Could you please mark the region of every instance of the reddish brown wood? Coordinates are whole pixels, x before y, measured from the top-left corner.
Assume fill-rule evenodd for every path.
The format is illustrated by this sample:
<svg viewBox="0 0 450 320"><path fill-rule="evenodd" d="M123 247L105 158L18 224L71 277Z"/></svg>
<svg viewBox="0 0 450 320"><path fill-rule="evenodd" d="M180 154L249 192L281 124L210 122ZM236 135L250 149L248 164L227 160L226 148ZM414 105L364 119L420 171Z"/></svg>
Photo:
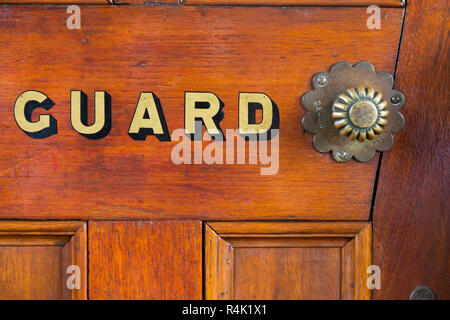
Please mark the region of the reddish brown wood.
<svg viewBox="0 0 450 320"><path fill-rule="evenodd" d="M64 281L63 286L64 299L79 300L85 300L88 296L88 258L87 245L88 241L87 234L87 227L85 222L83 224L65 245L62 258L63 259L62 272ZM67 288L66 279L71 275L67 273L67 267L71 265L77 265L80 269L81 285L80 289L70 290Z"/></svg>
<svg viewBox="0 0 450 320"><path fill-rule="evenodd" d="M86 230L84 222L74 221L55 222L51 221L38 221L34 222L22 221L0 221L0 280L1 286L0 299L71 299L78 300L87 298L87 265ZM80 273L80 289L71 289L67 288L67 279L74 273L67 273L68 267L73 265L79 267Z"/></svg>
<svg viewBox="0 0 450 320"><path fill-rule="evenodd" d="M101 221L89 223L89 299L202 299L202 225L200 221L168 221L164 222L138 221L125 221L119 222Z"/></svg>
<svg viewBox="0 0 450 320"><path fill-rule="evenodd" d="M374 212L374 263L380 266L382 275L381 290L375 290L374 295L376 299L408 299L413 289L419 285L425 285L433 289L438 299L450 299L450 266L449 175L448 171L449 137L448 130L450 97L448 87L450 72L449 24L448 17L450 5L446 0L431 1L423 0L411 0L407 8L403 41L401 47L396 84L405 94L407 101L402 111L406 119L406 127L396 137L396 147L383 157Z"/></svg>
<svg viewBox="0 0 450 320"><path fill-rule="evenodd" d="M340 248L328 248L324 249L312 248L252 248L235 249L234 260L234 270L235 276L233 280L236 285L233 295L234 299L339 299L340 277L339 271L340 259Z"/></svg>
<svg viewBox="0 0 450 320"><path fill-rule="evenodd" d="M301 95L311 89L311 78L315 73L327 70L340 59L355 63L362 59L371 61L377 69L392 72L395 63L403 9L383 8L381 30L367 30L365 8L296 8L244 7L220 8L164 6L148 7L82 7L82 30L68 30L64 24L65 8L58 6L2 6L0 10L2 30L0 89L0 122L2 145L0 161L0 218L53 218L126 219L141 218L166 219L174 218L227 220L250 219L368 220L378 157L368 163L351 162L339 165L329 155L317 153L311 145L312 135L303 132L300 121L305 112L299 103ZM225 104L222 129L236 129L238 122L237 96L239 91L265 92L276 102L280 111L280 167L278 175L260 176L261 165L174 165L169 156L176 142L161 142L150 136L146 141L133 141L127 133L140 91L154 91L160 99L170 131L184 127L184 90L213 91ZM70 125L70 89L80 89L88 94L91 111L94 90L107 90L112 97L113 128L103 140L89 140L76 133ZM24 134L14 122L12 107L18 95L29 88L43 91L56 103L50 112L58 121L58 134L36 141Z"/></svg>
<svg viewBox="0 0 450 320"><path fill-rule="evenodd" d="M207 223L217 232L223 236L229 236L243 234L248 234L250 229L252 234L256 235L269 234L300 235L312 235L343 234L343 233L354 236L360 232L367 225L367 221L355 221L341 222L337 223L332 221L324 221L319 223L315 222L304 222L298 223L275 221L269 223L253 222L241 222L237 223L233 222L211 222L213 221Z"/></svg>
<svg viewBox="0 0 450 320"><path fill-rule="evenodd" d="M348 222L333 222L334 235L326 234L332 222L291 222L287 223L267 222L212 222L205 225L204 231L205 269L205 299L370 299L370 292L366 286L366 271L371 262L371 224L361 222L358 228L354 227L349 230Z"/></svg>
<svg viewBox="0 0 450 320"><path fill-rule="evenodd" d="M139 5L146 4L157 5L161 4L166 5L181 5L183 1L184 0L110 0L115 4L124 4Z"/></svg>
<svg viewBox="0 0 450 320"><path fill-rule="evenodd" d="M271 5L275 6L294 5L321 6L368 6L372 5L385 6L400 7L404 6L404 0L332 0L184 0L183 3L185 5Z"/></svg>
<svg viewBox="0 0 450 320"><path fill-rule="evenodd" d="M151 4L155 5L160 4L185 5L266 5L279 6L291 5L324 6L368 6L373 5L395 7L400 7L404 6L404 0L0 0L0 3L21 4L103 4Z"/></svg>
<svg viewBox="0 0 450 320"><path fill-rule="evenodd" d="M110 4L110 1L106 0L0 0L0 4L60 4L64 4L68 5L73 4L99 4L103 5Z"/></svg>
<svg viewBox="0 0 450 320"><path fill-rule="evenodd" d="M62 299L62 293L63 279L61 275L61 264L62 246L0 246L0 264L2 267L0 274L0 280L2 284L2 290L0 290L0 299Z"/></svg>

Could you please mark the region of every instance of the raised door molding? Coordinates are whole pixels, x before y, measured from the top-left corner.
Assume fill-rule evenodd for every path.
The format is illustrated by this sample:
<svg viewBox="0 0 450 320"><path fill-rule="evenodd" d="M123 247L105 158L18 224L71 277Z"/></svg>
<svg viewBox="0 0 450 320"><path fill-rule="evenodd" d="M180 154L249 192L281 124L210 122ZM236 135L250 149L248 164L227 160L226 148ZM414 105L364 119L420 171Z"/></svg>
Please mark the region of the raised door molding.
<svg viewBox="0 0 450 320"><path fill-rule="evenodd" d="M366 284L368 276L367 269L372 260L372 225L365 221L359 222L209 222L204 225L205 267L205 299L371 299L371 293Z"/></svg>
<svg viewBox="0 0 450 320"><path fill-rule="evenodd" d="M0 271L0 282L2 286L0 293L0 299L63 299L78 300L87 299L87 254L86 245L87 241L86 230L86 223L82 221L0 221L0 263L2 267ZM70 276L75 277L71 283L73 287L69 289L67 282ZM76 272L74 268L69 266L75 266L79 268ZM80 285L78 290L76 284L78 280Z"/></svg>

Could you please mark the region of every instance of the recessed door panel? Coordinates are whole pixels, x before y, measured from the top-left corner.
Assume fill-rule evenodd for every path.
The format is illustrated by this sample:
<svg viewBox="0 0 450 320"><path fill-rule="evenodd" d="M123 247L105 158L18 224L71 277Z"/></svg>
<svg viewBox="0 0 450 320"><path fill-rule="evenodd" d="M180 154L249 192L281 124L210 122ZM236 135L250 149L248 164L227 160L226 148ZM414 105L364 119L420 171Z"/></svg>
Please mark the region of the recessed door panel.
<svg viewBox="0 0 450 320"><path fill-rule="evenodd" d="M205 298L210 299L368 299L371 295L367 285L367 269L371 260L371 225L366 222L338 223L319 223L295 222L289 223L271 222L226 223L213 222L205 225L204 237L205 245Z"/></svg>
<svg viewBox="0 0 450 320"><path fill-rule="evenodd" d="M0 221L0 299L53 299L87 299L87 269L86 230L84 222L70 221L59 222L41 221Z"/></svg>

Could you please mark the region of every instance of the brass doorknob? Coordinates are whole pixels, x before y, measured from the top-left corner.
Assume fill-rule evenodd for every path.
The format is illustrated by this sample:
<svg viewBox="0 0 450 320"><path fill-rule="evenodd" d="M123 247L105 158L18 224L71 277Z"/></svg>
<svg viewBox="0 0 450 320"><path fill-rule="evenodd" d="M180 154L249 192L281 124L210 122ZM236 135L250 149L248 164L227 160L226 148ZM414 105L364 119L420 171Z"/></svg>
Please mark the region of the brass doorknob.
<svg viewBox="0 0 450 320"><path fill-rule="evenodd" d="M322 72L314 76L313 81L314 89L303 96L302 103L308 112L303 119L303 125L306 130L314 134L313 145L320 152L331 152L335 160L339 162L344 162L349 160L353 157L362 163L374 158L375 150L386 151L392 147L393 141L392 133L401 130L404 125L404 120L399 111L404 102L404 97L402 93L393 89L393 77L388 73L375 71L374 67L369 62L361 62L353 66L346 62L339 62L333 66L330 73Z"/></svg>
<svg viewBox="0 0 450 320"><path fill-rule="evenodd" d="M387 101L382 98L382 94L371 88L357 87L359 88L350 88L338 96L332 107L332 117L334 120L334 125L339 131L341 135L346 136L351 140L357 139L359 142L363 142L367 139L372 140L376 135L381 133L387 123L386 118L389 114Z"/></svg>

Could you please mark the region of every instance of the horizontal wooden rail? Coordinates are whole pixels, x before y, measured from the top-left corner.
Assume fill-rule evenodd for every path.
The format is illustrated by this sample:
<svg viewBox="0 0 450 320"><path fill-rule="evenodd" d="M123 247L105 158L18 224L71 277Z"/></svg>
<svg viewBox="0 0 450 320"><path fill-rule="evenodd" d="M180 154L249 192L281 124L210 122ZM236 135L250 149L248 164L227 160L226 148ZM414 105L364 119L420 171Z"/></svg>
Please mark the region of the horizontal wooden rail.
<svg viewBox="0 0 450 320"><path fill-rule="evenodd" d="M218 5L240 5L251 6L255 5L266 6L334 6L365 6L376 5L384 7L402 7L406 4L404 0L0 0L0 4L85 4L126 4L137 5L141 4L158 5Z"/></svg>
<svg viewBox="0 0 450 320"><path fill-rule="evenodd" d="M404 1L400 0L185 0L181 2L185 5L260 5L283 6L356 6L368 6L373 5L395 7L404 7Z"/></svg>
<svg viewBox="0 0 450 320"><path fill-rule="evenodd" d="M100 4L102 5L107 4L105 5L112 4L113 0L107 1L109 0L0 0L0 4L62 4L69 5L73 4L77 5L94 4Z"/></svg>

